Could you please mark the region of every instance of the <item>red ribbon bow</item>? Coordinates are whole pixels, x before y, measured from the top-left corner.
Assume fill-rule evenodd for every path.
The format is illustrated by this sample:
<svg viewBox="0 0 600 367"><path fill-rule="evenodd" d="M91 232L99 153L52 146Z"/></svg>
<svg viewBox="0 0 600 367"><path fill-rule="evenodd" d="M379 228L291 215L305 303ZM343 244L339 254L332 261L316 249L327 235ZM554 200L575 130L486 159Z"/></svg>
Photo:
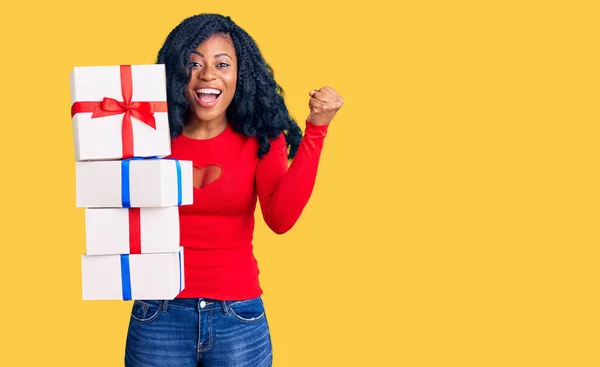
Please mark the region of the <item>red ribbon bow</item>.
<svg viewBox="0 0 600 367"><path fill-rule="evenodd" d="M118 101L112 98L105 97L102 101L96 102L79 101L72 104L71 113L72 118L76 113L88 112L92 112L92 118L104 117L113 115L124 114L122 126L122 154L124 159L131 158L134 156L133 149L133 130L131 117L134 117L154 129L156 129L156 124L154 116L154 112L168 112L167 103L163 101L159 102L138 101L132 102L132 97L133 83L130 65L120 65L121 86L123 101Z"/></svg>

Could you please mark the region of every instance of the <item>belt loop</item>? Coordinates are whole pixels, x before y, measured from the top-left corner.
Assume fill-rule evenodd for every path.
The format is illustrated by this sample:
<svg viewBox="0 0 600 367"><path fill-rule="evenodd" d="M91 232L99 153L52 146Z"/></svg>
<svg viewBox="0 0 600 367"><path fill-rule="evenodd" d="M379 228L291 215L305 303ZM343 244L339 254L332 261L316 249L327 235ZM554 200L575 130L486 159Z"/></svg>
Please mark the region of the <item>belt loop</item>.
<svg viewBox="0 0 600 367"><path fill-rule="evenodd" d="M227 303L228 302L223 300L221 303L222 303L222 306L224 314L227 315L229 314Z"/></svg>
<svg viewBox="0 0 600 367"><path fill-rule="evenodd" d="M169 303L169 300L164 300L163 303L162 307L163 311L163 312L167 312Z"/></svg>

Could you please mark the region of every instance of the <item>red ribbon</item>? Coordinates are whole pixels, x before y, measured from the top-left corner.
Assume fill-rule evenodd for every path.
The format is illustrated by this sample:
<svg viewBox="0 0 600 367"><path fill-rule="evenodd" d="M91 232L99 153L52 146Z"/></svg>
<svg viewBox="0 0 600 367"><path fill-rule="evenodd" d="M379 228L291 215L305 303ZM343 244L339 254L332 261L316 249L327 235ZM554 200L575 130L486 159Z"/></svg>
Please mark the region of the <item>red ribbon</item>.
<svg viewBox="0 0 600 367"><path fill-rule="evenodd" d="M130 254L141 254L141 227L140 212L140 208L128 208L129 220L129 240Z"/></svg>
<svg viewBox="0 0 600 367"><path fill-rule="evenodd" d="M167 106L167 102L147 102L131 101L132 97L133 83L131 69L131 65L120 65L121 86L123 101L118 101L112 98L105 97L102 101L79 101L72 104L71 113L72 118L76 113L88 112L92 112L92 118L96 118L120 114L124 114L122 126L122 154L124 159L133 157L133 131L131 115L156 130L156 124L154 116L154 112L168 112Z"/></svg>

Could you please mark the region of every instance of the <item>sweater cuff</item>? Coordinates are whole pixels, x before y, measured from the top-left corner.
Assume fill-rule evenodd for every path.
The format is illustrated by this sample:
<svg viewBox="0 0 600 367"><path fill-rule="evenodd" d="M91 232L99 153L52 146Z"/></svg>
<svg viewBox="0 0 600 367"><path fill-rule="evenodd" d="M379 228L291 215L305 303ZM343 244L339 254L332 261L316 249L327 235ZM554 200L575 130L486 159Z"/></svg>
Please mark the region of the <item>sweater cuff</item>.
<svg viewBox="0 0 600 367"><path fill-rule="evenodd" d="M308 120L306 120L305 123L306 124L305 135L308 135L312 137L319 137L323 138L327 136L327 135L329 124L325 125L316 125L312 123Z"/></svg>

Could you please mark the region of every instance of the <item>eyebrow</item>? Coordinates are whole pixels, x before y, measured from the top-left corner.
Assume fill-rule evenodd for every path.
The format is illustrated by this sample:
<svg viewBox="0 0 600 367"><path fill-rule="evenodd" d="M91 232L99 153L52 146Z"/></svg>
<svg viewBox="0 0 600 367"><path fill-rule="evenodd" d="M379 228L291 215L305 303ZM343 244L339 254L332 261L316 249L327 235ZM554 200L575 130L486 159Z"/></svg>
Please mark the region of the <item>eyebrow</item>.
<svg viewBox="0 0 600 367"><path fill-rule="evenodd" d="M214 56L214 58L217 58L222 56L226 56L230 58L233 62L233 59L226 53L219 53ZM200 56L200 57L204 57L204 55L203 54L195 50L191 52Z"/></svg>

